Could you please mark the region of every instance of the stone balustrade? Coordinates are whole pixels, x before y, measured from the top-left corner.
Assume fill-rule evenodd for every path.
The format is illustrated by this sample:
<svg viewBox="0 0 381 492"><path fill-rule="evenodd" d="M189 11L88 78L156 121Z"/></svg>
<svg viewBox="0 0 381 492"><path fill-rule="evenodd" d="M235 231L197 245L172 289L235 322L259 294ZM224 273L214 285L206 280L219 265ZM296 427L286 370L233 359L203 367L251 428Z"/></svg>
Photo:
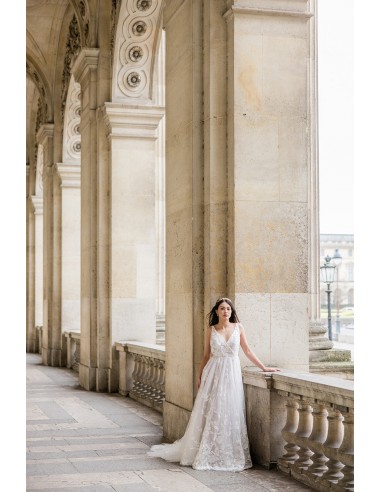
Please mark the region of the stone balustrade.
<svg viewBox="0 0 381 492"><path fill-rule="evenodd" d="M253 368L246 368L243 372L245 385L249 438L254 460L268 467L274 466L317 491L354 491L354 394L352 381L308 373L291 372L273 373L262 373Z"/></svg>
<svg viewBox="0 0 381 492"><path fill-rule="evenodd" d="M159 345L140 342L126 341L126 342L116 342L116 349L119 353L119 393L125 396L127 395L131 398L143 404L156 409L162 413L165 396L165 348Z"/></svg>
<svg viewBox="0 0 381 492"><path fill-rule="evenodd" d="M80 331L67 331L63 333L66 341L66 345L67 367L72 369L76 372L79 372L80 352Z"/></svg>

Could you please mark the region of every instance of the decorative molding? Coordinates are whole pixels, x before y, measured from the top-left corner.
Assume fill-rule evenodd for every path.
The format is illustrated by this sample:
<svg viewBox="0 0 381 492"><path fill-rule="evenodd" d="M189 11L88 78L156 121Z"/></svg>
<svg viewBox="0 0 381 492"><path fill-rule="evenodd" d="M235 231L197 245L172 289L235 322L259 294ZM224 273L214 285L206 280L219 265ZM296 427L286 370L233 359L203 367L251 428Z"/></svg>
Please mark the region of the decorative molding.
<svg viewBox="0 0 381 492"><path fill-rule="evenodd" d="M32 195L31 197L31 201L33 205L35 215L42 215L43 213L43 196L36 195Z"/></svg>
<svg viewBox="0 0 381 492"><path fill-rule="evenodd" d="M38 147L37 157L36 162L36 171L35 188L35 192L38 196L42 195L43 191L43 172L44 154L44 150L43 145L39 144Z"/></svg>
<svg viewBox="0 0 381 492"><path fill-rule="evenodd" d="M35 131L35 153L34 158L35 156L35 162L37 161L38 149L37 134L40 127L43 122L42 119L42 115L41 98L38 99L37 108L36 120Z"/></svg>
<svg viewBox="0 0 381 492"><path fill-rule="evenodd" d="M161 27L160 17L162 13L163 0L122 0L120 8L116 38L118 42L114 49L113 62L113 77L112 98L113 102L125 101L127 97L147 100L152 99L152 80L154 60Z"/></svg>
<svg viewBox="0 0 381 492"><path fill-rule="evenodd" d="M229 9L227 10L223 16L226 20L230 20L231 17L236 14L243 14L269 16L286 16L290 17L299 18L303 20L307 20L315 15L310 12L297 11L273 9L257 8L247 7L234 5Z"/></svg>
<svg viewBox="0 0 381 492"><path fill-rule="evenodd" d="M74 13L69 27L66 45L66 50L64 60L64 67L62 75L61 100L61 115L62 121L64 120L65 108L70 80L72 72L72 68L76 58L80 52L82 46L79 28L77 19Z"/></svg>
<svg viewBox="0 0 381 492"><path fill-rule="evenodd" d="M116 31L117 24L120 10L121 2L121 0L112 0L111 11L111 30L110 28L111 35L110 39L111 55L111 60L113 64L114 53L114 50Z"/></svg>
<svg viewBox="0 0 381 492"><path fill-rule="evenodd" d="M46 144L46 140L53 137L54 133L54 124L48 124L44 123L46 124L41 125L38 131L36 136L37 140L38 143L44 146Z"/></svg>
<svg viewBox="0 0 381 492"><path fill-rule="evenodd" d="M82 21L82 25L84 36L84 41L83 45L85 46L89 46L89 9L88 4L86 0L80 0L78 5L79 9L80 16Z"/></svg>
<svg viewBox="0 0 381 492"><path fill-rule="evenodd" d="M116 103L105 103L102 109L104 117L109 133L109 138L125 138L127 137L149 139L158 139L158 126L165 113L165 108L157 106L134 106Z"/></svg>
<svg viewBox="0 0 381 492"><path fill-rule="evenodd" d="M81 87L79 83L75 82L73 75L70 81L67 98L64 121L63 146L63 159L65 162L70 161L79 161L81 156L81 137L80 133L81 111Z"/></svg>
<svg viewBox="0 0 381 492"><path fill-rule="evenodd" d="M72 67L72 72L74 77L77 82L82 83L83 79L87 74L89 70L96 69L98 65L99 52L100 50L96 48L83 48L77 57Z"/></svg>
<svg viewBox="0 0 381 492"><path fill-rule="evenodd" d="M38 108L40 124L47 122L49 119L49 106L48 108L49 93L48 86L39 70L36 67L31 59L27 58L26 63L26 73L34 83L39 93L39 108Z"/></svg>
<svg viewBox="0 0 381 492"><path fill-rule="evenodd" d="M81 180L81 169L80 165L76 164L58 163L57 166L57 171L60 177L61 181L61 188L80 188Z"/></svg>

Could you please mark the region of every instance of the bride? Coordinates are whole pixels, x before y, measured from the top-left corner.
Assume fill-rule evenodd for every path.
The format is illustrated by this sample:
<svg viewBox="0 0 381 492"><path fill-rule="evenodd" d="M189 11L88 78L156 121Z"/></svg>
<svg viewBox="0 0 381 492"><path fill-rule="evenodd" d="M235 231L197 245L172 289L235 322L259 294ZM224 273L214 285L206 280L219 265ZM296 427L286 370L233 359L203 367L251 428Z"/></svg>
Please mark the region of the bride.
<svg viewBox="0 0 381 492"><path fill-rule="evenodd" d="M182 438L171 444L153 445L147 455L190 466L198 470L241 471L252 466L249 450L245 413L245 404L241 369L238 355L240 346L250 361L266 372L280 371L278 368L266 367L251 350L247 341L244 328L240 323L232 301L227 298L219 298L208 315L209 323L206 331L204 356L200 364L197 385L199 389L185 433Z"/></svg>

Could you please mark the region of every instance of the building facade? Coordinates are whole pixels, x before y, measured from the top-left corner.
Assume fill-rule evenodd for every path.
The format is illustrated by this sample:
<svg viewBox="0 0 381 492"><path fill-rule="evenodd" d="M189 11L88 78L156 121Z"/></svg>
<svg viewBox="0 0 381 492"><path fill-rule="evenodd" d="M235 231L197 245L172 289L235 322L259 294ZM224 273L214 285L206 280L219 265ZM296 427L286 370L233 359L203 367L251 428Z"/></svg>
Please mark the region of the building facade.
<svg viewBox="0 0 381 492"><path fill-rule="evenodd" d="M27 177L27 351L41 350L43 364L65 367L70 356L65 340L69 331L81 338L78 357L79 385L88 390L117 391L120 386L117 344L122 341L155 342L157 327L166 326L166 376L165 380L164 433L170 439L183 434L196 392L196 372L202 356L206 315L218 296L228 296L234 301L251 345L266 363L297 371L308 371L311 351L331 348L320 319L318 183L316 104L316 21L314 0L261 0L197 2L190 0L104 0L30 0L26 1Z"/></svg>
<svg viewBox="0 0 381 492"><path fill-rule="evenodd" d="M346 308L354 308L354 234L320 234L320 255L322 263L327 255L332 257L337 248L342 258L342 263L336 268L336 279L334 284L331 288L333 297L332 301L335 308L341 309ZM321 282L320 286L321 290L321 306L326 308L327 304L326 286Z"/></svg>

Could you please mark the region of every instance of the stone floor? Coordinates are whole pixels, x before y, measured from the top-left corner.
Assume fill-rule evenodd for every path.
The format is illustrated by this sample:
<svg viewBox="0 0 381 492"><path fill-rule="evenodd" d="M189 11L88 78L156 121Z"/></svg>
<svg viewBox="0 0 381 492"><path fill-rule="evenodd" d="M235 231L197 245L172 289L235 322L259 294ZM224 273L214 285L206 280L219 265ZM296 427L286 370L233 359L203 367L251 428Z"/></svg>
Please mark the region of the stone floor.
<svg viewBox="0 0 381 492"><path fill-rule="evenodd" d="M124 492L183 491L205 491L264 492L307 491L311 489L274 470L268 471L258 466L239 473L197 471L158 459L145 455L150 445L161 442L162 431L160 414L120 395L88 392L79 387L76 373L67 369L43 366L39 354L27 354L27 379L26 474L26 490L30 492L44 490L50 492L66 490L71 492L110 491Z"/></svg>

